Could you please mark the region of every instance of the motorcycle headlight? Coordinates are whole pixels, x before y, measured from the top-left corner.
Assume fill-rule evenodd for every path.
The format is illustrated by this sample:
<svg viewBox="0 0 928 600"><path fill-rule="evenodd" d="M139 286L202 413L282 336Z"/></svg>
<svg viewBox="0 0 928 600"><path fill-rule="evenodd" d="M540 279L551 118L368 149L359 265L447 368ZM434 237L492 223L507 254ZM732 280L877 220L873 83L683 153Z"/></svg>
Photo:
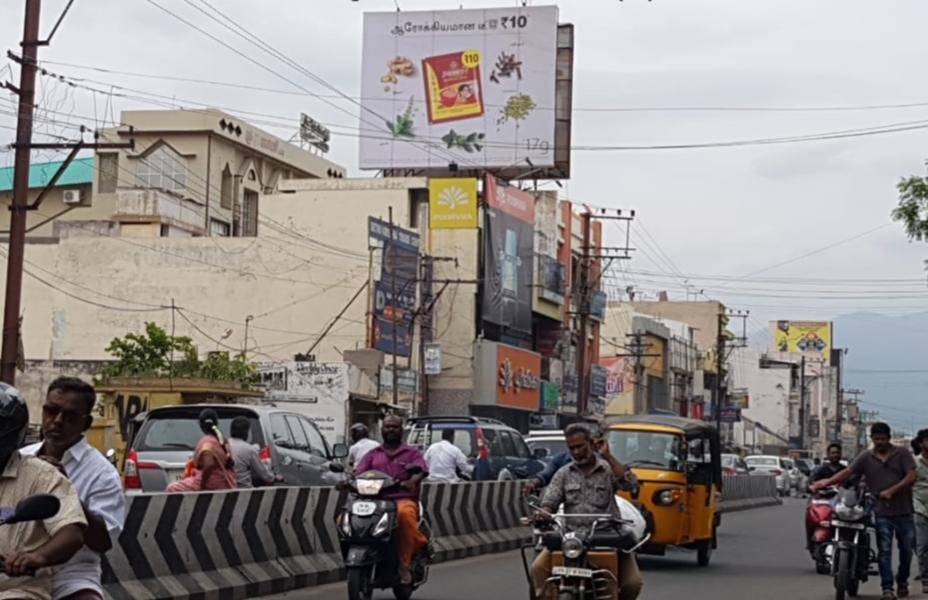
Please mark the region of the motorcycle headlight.
<svg viewBox="0 0 928 600"><path fill-rule="evenodd" d="M384 483L384 479L358 479L356 482L356 489L360 495L369 496L374 496L378 495L383 487Z"/></svg>
<svg viewBox="0 0 928 600"><path fill-rule="evenodd" d="M373 537L378 537L386 533L388 529L389 523L389 513L385 513L378 522L373 531L372 534Z"/></svg>
<svg viewBox="0 0 928 600"><path fill-rule="evenodd" d="M849 507L843 504L838 504L835 510L836 515L842 520L849 521L856 521L861 519L864 515L864 509L860 506Z"/></svg>
<svg viewBox="0 0 928 600"><path fill-rule="evenodd" d="M568 538L563 541L562 548L563 553L566 558L571 560L579 558L583 553L583 545L582 541L576 538Z"/></svg>

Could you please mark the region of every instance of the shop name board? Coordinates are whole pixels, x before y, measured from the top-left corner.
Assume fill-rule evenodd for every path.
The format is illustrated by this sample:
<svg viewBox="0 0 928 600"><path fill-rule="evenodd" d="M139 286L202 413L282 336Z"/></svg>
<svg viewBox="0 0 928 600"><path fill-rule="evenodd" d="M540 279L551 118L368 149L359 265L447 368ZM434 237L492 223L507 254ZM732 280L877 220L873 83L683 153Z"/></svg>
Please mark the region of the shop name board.
<svg viewBox="0 0 928 600"><path fill-rule="evenodd" d="M505 358L500 362L499 373L499 385L503 391L508 392L523 390L535 390L539 388L540 380L538 376L529 369L522 367L513 367L509 358Z"/></svg>

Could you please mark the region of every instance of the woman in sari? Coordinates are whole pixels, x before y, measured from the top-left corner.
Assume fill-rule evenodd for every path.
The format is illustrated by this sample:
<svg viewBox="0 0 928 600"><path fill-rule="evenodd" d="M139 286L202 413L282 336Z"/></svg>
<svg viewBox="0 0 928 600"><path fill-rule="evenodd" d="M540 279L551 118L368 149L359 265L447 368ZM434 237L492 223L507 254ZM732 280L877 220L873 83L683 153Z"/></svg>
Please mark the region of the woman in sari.
<svg viewBox="0 0 928 600"><path fill-rule="evenodd" d="M184 478L167 486L167 492L187 492L221 490L236 488L236 482L232 466L231 452L219 427L219 420L216 411L212 409L204 409L199 416L199 423L204 435L198 442L193 457L188 463L184 474Z"/></svg>

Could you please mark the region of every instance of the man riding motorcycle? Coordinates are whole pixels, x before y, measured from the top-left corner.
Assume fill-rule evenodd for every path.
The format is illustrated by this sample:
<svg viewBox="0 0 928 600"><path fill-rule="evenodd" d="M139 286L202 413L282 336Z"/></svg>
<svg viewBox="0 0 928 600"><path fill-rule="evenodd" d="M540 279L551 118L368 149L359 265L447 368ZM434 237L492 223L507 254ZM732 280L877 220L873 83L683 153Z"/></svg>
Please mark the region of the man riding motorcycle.
<svg viewBox="0 0 928 600"><path fill-rule="evenodd" d="M613 456L607 443L601 439L598 448L594 448L593 435L587 427L581 424L573 424L565 430L566 442L573 461L555 474L547 488L541 503L546 513L555 513L563 503L565 513L600 514L610 513L620 517L615 500L615 493L626 485L626 467ZM633 555L625 555L619 563L619 600L635 600L641 592L643 581ZM532 565L532 580L538 597L543 597L544 585L551 572L550 553L545 549L537 557ZM593 523L578 520L574 523L581 527L589 527ZM545 519L542 512L534 517L539 520Z"/></svg>
<svg viewBox="0 0 928 600"><path fill-rule="evenodd" d="M383 444L367 452L356 467L355 471L360 474L371 470L380 471L401 482L401 487L399 491L387 493L384 497L395 501L397 512L397 531L400 579L405 586L413 582L410 568L414 556L423 548L428 545L428 540L419 528L419 502L420 484L428 475L428 468L423 456L417 448L402 442L403 432L403 419L395 415L388 415L383 421L381 428ZM409 465L418 465L422 471L410 476L406 473Z"/></svg>

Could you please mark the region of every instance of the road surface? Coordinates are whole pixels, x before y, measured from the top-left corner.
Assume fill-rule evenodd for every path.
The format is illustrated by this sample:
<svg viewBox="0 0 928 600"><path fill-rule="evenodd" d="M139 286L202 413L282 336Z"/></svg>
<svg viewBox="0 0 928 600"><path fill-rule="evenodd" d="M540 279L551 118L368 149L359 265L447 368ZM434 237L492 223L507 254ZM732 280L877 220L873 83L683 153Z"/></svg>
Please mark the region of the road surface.
<svg viewBox="0 0 928 600"><path fill-rule="evenodd" d="M668 552L667 557L640 557L645 583L642 600L741 600L827 600L835 597L830 577L816 575L802 547L804 500L787 499L784 505L724 515L719 547L708 568L698 568L694 553ZM430 581L414 595L414 600L527 600L528 592L518 552L488 555L456 562L437 565L430 570ZM341 583L274 596L275 600L334 600L346 597L345 584ZM880 598L879 577L873 577L861 589L861 600ZM375 600L393 598L392 594L386 590L375 593ZM910 585L913 592L921 588L914 580Z"/></svg>

